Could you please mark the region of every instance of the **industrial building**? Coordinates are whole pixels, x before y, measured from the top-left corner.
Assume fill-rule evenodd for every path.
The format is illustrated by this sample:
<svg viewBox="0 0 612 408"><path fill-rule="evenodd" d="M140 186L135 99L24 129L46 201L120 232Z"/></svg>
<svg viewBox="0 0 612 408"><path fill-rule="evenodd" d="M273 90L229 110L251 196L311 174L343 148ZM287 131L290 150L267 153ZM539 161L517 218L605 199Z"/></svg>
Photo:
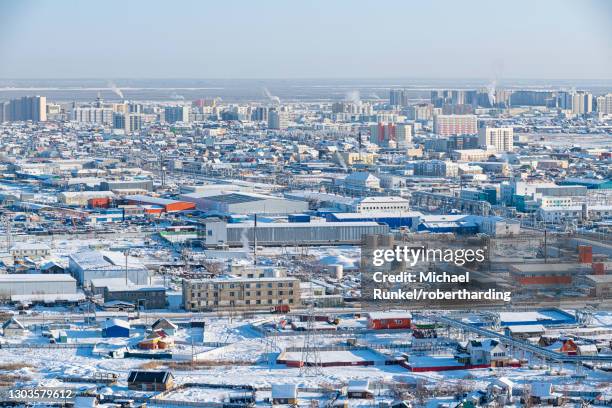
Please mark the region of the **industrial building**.
<svg viewBox="0 0 612 408"><path fill-rule="evenodd" d="M612 179L600 179L578 178L567 178L564 180L559 182L558 184L566 186L567 185L575 185L584 186L588 189L594 189L599 190L608 189L612 189Z"/></svg>
<svg viewBox="0 0 612 408"><path fill-rule="evenodd" d="M371 189L376 190L380 189L380 179L372 174L365 172L354 172L347 175L343 182L344 188L348 190L357 191L366 191Z"/></svg>
<svg viewBox="0 0 612 408"><path fill-rule="evenodd" d="M592 287L591 295L602 298L612 298L612 275L608 274L609 275L587 275L584 277L587 284Z"/></svg>
<svg viewBox="0 0 612 408"><path fill-rule="evenodd" d="M353 205L354 209L353 211L362 213L367 212L396 212L409 211L410 200L404 198L395 196L382 196L380 197L367 197L355 199Z"/></svg>
<svg viewBox="0 0 612 408"><path fill-rule="evenodd" d="M65 295L77 293L76 280L71 276L67 274L0 274L0 299L11 299L12 296L19 295Z"/></svg>
<svg viewBox="0 0 612 408"><path fill-rule="evenodd" d="M270 308L276 305L283 305L298 306L300 302L300 281L295 278L281 277L259 278L242 278L223 277L212 279L183 279L183 304L186 311L196 311L223 308L245 308L249 309L264 308Z"/></svg>
<svg viewBox="0 0 612 408"><path fill-rule="evenodd" d="M578 274L582 274L591 268L585 268L584 264L572 263L539 263L537 264L514 264L509 266L510 274L512 280L523 287L531 287L535 288L546 287L558 287L571 285L573 281L574 276Z"/></svg>
<svg viewBox="0 0 612 408"><path fill-rule="evenodd" d="M216 221L206 221L205 226L205 234L203 238L204 244L208 246L220 246L224 245L235 246L242 246L247 241L253 244L256 230L257 244L274 246L283 245L332 245L355 244L360 243L362 235L371 234L385 234L389 232L389 226L370 221L362 222L321 222L271 223L258 223L257 227L251 222L231 224L218 220Z"/></svg>
<svg viewBox="0 0 612 408"><path fill-rule="evenodd" d="M153 180L146 180L120 180L104 181L100 183L100 190L106 191L125 190L140 190L153 191Z"/></svg>
<svg viewBox="0 0 612 408"><path fill-rule="evenodd" d="M166 296L166 290L163 286L153 285L136 285L128 280L127 286L124 278L100 278L91 280L91 287L92 293L103 296L104 302L118 301L131 303L135 306L147 309L161 309L167 307Z"/></svg>
<svg viewBox="0 0 612 408"><path fill-rule="evenodd" d="M496 216L489 216L487 217L478 217L476 222L479 226L479 232L486 234L492 237L517 236L521 233L521 226L520 221Z"/></svg>
<svg viewBox="0 0 612 408"><path fill-rule="evenodd" d="M50 246L40 243L17 243L11 247L9 251L11 255L15 258L39 258L49 256L51 252Z"/></svg>
<svg viewBox="0 0 612 408"><path fill-rule="evenodd" d="M460 235L469 235L479 233L479 226L477 222L477 217L468 215L426 215L421 218L421 223L418 227L418 231L436 233L454 233Z"/></svg>
<svg viewBox="0 0 612 408"><path fill-rule="evenodd" d="M610 218L612 217L612 205L591 205L584 204L576 206L576 205L563 207L553 206L538 209L537 214L540 219L546 222L559 223L572 219L581 219L600 220Z"/></svg>
<svg viewBox="0 0 612 408"><path fill-rule="evenodd" d="M141 262L137 259L118 252L108 251L98 251L86 249L69 255L69 270L78 281L80 285L86 286L89 285L92 279L107 278L122 278L135 283L138 285L148 283L148 271Z"/></svg>
<svg viewBox="0 0 612 408"><path fill-rule="evenodd" d="M181 198L186 201L194 203L198 210L220 213L233 214L250 214L283 215L301 213L308 210L308 203L304 201L294 200L276 196L253 193L249 192L225 191L216 192L212 195L207 192L197 192L183 195Z"/></svg>
<svg viewBox="0 0 612 408"><path fill-rule="evenodd" d="M87 206L89 200L99 198L114 198L115 194L110 191L79 191L75 192L62 192L57 195L58 202L62 204L73 206L78 206L82 207Z"/></svg>
<svg viewBox="0 0 612 408"><path fill-rule="evenodd" d="M396 212L374 211L367 211L369 212L353 213L331 213L327 214L326 219L330 222L362 222L369 221L387 225L393 229L397 229L401 227L405 227L411 229L416 229L419 224L422 213L418 212L412 212L408 211L404 212L394 211Z"/></svg>
<svg viewBox="0 0 612 408"><path fill-rule="evenodd" d="M154 197L143 195L131 195L125 197L129 204L144 205L148 205L160 207L162 211L167 213L195 209L195 204L190 202Z"/></svg>

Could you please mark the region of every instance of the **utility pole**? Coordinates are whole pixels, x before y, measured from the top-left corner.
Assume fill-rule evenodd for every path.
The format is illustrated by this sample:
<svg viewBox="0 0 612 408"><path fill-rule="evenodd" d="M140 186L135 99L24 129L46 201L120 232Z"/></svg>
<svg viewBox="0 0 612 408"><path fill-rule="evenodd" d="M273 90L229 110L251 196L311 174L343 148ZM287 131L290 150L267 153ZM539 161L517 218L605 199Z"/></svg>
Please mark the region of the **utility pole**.
<svg viewBox="0 0 612 408"><path fill-rule="evenodd" d="M254 241L253 253L254 261L254 266L257 266L257 213L255 213L254 216L254 227L253 231Z"/></svg>
<svg viewBox="0 0 612 408"><path fill-rule="evenodd" d="M547 262L547 230L545 225L544 232L544 260L546 264Z"/></svg>
<svg viewBox="0 0 612 408"><path fill-rule="evenodd" d="M128 285L128 250L124 251L125 259L125 282L126 288Z"/></svg>
<svg viewBox="0 0 612 408"><path fill-rule="evenodd" d="M314 306L310 304L308 312L308 317L306 330L303 347L302 346L301 361L302 366L300 369L300 375L317 375L321 374L321 361L318 348L318 343L316 329L315 324L316 326L314 311Z"/></svg>

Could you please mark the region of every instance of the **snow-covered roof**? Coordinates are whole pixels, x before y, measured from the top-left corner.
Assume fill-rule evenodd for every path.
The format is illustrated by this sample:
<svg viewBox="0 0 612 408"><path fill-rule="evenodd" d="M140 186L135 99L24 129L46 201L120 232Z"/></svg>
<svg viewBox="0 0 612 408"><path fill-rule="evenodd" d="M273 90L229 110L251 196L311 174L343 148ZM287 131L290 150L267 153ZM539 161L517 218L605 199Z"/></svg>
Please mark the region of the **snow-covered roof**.
<svg viewBox="0 0 612 408"><path fill-rule="evenodd" d="M370 391L370 384L369 380L351 380L348 384L347 391L350 392L366 392Z"/></svg>
<svg viewBox="0 0 612 408"><path fill-rule="evenodd" d="M24 243L17 243L13 245L10 249L11 250L50 250L49 246L43 243L28 243L22 242Z"/></svg>
<svg viewBox="0 0 612 408"><path fill-rule="evenodd" d="M534 324L536 325L521 325L509 326L508 329L511 333L538 333L546 331L544 326L539 324Z"/></svg>
<svg viewBox="0 0 612 408"><path fill-rule="evenodd" d="M490 351L499 346L503 347L499 341L494 339L484 339L482 340L471 340L468 345L470 349L474 350L475 349L481 349L486 351Z"/></svg>
<svg viewBox="0 0 612 408"><path fill-rule="evenodd" d="M552 383L548 382L533 382L531 386L531 395L537 397L541 398L545 397L549 397L553 394L552 389Z"/></svg>
<svg viewBox="0 0 612 408"><path fill-rule="evenodd" d="M381 319L412 319L412 314L407 311L381 311L379 312L369 312L368 314L370 319L376 320Z"/></svg>
<svg viewBox="0 0 612 408"><path fill-rule="evenodd" d="M74 253L70 254L70 258L84 270L99 269L103 269L110 268L115 269L119 267L125 268L126 257L123 253L114 251L97 251L88 249L84 249ZM127 258L128 268L133 269L145 269L144 265L136 258L129 256Z"/></svg>
<svg viewBox="0 0 612 408"><path fill-rule="evenodd" d="M10 318L9 320L5 321L2 325L2 329L8 329L6 328L13 329L18 329L25 330L25 328L22 323L17 320L14 318Z"/></svg>
<svg viewBox="0 0 612 408"><path fill-rule="evenodd" d="M356 199L357 202L366 204L377 203L387 203L391 202L396 203L404 203L408 204L410 201L402 197L394 196L377 196L373 197L367 197Z"/></svg>
<svg viewBox="0 0 612 408"><path fill-rule="evenodd" d="M67 274L0 274L0 283L6 283L13 282L11 283L26 282L77 282L71 275Z"/></svg>
<svg viewBox="0 0 612 408"><path fill-rule="evenodd" d="M130 323L127 321L114 318L116 319L110 319L105 321L105 328L116 326L125 328L130 329Z"/></svg>
<svg viewBox="0 0 612 408"><path fill-rule="evenodd" d="M273 399L293 399L297 398L297 386L294 384L273 384L272 387L271 394Z"/></svg>

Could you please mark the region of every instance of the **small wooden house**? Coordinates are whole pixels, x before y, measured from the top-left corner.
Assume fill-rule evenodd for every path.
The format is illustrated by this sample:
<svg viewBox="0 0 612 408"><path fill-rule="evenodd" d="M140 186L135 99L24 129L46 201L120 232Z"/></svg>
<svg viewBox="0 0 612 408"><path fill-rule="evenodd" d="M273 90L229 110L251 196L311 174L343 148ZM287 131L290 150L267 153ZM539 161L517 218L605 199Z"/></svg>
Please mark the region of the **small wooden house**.
<svg viewBox="0 0 612 408"><path fill-rule="evenodd" d="M347 397L350 398L367 399L371 399L375 396L371 388L369 380L352 380L348 382L347 391Z"/></svg>
<svg viewBox="0 0 612 408"><path fill-rule="evenodd" d="M161 349L166 349L170 348L174 346L174 342L173 338L169 336L162 330L158 330L150 333L141 341L138 344L138 348L150 350Z"/></svg>
<svg viewBox="0 0 612 408"><path fill-rule="evenodd" d="M128 388L132 390L145 391L165 391L171 389L174 384L174 377L170 371L140 371L136 370L130 372L128 378Z"/></svg>

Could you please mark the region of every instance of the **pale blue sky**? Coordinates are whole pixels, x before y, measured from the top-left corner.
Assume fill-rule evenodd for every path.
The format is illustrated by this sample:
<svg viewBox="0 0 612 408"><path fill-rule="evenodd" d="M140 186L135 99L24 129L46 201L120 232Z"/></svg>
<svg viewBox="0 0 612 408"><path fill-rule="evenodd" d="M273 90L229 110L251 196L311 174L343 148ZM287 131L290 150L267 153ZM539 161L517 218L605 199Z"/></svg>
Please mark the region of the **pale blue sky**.
<svg viewBox="0 0 612 408"><path fill-rule="evenodd" d="M217 1L145 0L38 0L0 0L0 78L485 78L612 79L612 0L513 0L509 1L461 0L370 0L221 0Z"/></svg>

